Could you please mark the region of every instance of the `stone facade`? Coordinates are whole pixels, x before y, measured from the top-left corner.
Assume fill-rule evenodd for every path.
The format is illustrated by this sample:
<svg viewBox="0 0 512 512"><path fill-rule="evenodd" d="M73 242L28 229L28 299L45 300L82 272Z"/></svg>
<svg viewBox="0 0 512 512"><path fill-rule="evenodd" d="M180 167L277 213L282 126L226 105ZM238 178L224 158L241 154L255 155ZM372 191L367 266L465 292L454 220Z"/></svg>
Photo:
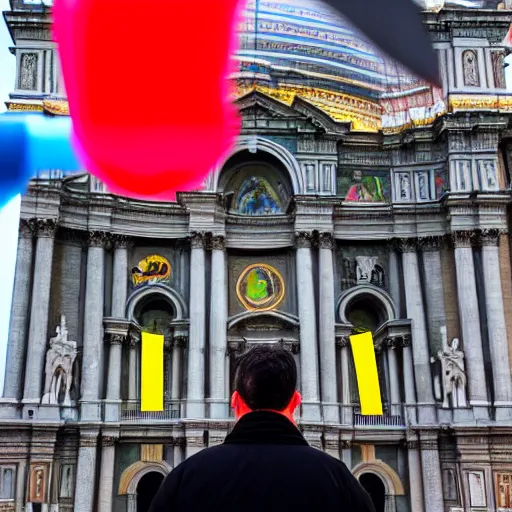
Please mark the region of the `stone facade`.
<svg viewBox="0 0 512 512"><path fill-rule="evenodd" d="M288 105L256 91L239 101L245 127L231 158L211 173L202 191L179 193L175 204L117 199L90 175L32 183L23 201L4 393L0 405L0 509L16 511L146 511L141 500L149 485L200 449L220 444L235 422L229 406L235 360L255 343L279 344L292 352L296 360L303 403L296 420L310 444L342 460L363 483L382 495L379 512L443 512L512 510L512 389L510 365L512 358L510 223L510 97L496 92L503 86L495 58L506 25L501 11L448 11L424 14L439 53L449 110L430 125L376 134L357 131L298 101ZM348 337L355 328L373 330L384 410L382 417L362 416ZM140 354L142 330L164 334L164 411L153 413L140 411ZM45 399L45 360L61 316L74 348L72 367L61 376L58 364L48 365L56 391L66 378L65 396ZM53 51L45 30L46 11L30 13L31 21L23 24L23 5L18 1L6 18L18 40L38 39L40 52ZM21 84L32 86L45 78L29 76L35 60L19 47L19 63L28 62L20 76ZM373 183L383 187L383 192L368 192ZM10 102L22 101L15 92Z"/></svg>

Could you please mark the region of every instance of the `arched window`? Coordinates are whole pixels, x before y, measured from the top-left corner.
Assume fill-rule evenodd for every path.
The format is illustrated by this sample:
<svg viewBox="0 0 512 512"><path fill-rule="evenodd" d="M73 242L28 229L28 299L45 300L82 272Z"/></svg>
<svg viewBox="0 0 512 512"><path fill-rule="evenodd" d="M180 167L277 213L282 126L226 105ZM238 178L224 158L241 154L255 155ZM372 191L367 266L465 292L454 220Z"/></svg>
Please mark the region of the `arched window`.
<svg viewBox="0 0 512 512"><path fill-rule="evenodd" d="M478 61L476 52L472 50L465 50L462 55L463 66L464 86L480 87L480 81L478 65Z"/></svg>
<svg viewBox="0 0 512 512"><path fill-rule="evenodd" d="M265 178L260 176L249 176L242 184L239 189L235 205L235 210L239 213L245 215L269 215L282 213L282 200L279 194ZM277 186L279 187L282 183L278 181Z"/></svg>

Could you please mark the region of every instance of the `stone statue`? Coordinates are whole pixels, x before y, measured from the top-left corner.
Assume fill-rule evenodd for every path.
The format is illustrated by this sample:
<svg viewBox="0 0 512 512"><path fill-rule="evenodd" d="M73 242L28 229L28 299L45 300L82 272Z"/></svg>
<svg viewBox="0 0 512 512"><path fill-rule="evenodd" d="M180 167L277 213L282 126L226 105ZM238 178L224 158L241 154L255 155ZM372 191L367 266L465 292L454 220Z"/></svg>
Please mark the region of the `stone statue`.
<svg viewBox="0 0 512 512"><path fill-rule="evenodd" d="M410 200L411 196L410 181L409 175L404 173L403 173L399 175L400 189L400 198L403 200Z"/></svg>
<svg viewBox="0 0 512 512"><path fill-rule="evenodd" d="M466 50L463 54L463 63L464 81L464 85L469 86L479 87L480 85L478 67L478 63L476 53L472 50Z"/></svg>
<svg viewBox="0 0 512 512"><path fill-rule="evenodd" d="M419 197L422 201L423 200L429 199L427 192L426 178L424 174L420 174L418 178L419 190Z"/></svg>
<svg viewBox="0 0 512 512"><path fill-rule="evenodd" d="M459 349L459 339L455 337L449 345L448 343L444 351L438 351L438 357L441 362L442 372L442 380L444 400L443 401L443 407L450 408L449 395L451 398L451 404L453 408L467 407L466 390L466 385L467 381L465 369L464 356L464 352Z"/></svg>
<svg viewBox="0 0 512 512"><path fill-rule="evenodd" d="M71 405L70 391L72 383L74 362L77 356L77 345L75 341L68 341L68 333L65 316L61 316L61 325L56 327L56 336L50 339L50 347L47 352L46 359L44 392L42 400L42 404L49 404L58 405L63 391L64 396L61 405L67 406Z"/></svg>
<svg viewBox="0 0 512 512"><path fill-rule="evenodd" d="M496 170L494 164L494 162L490 161L485 161L484 164L485 174L485 178L487 182L487 188L493 190L497 188L496 179Z"/></svg>

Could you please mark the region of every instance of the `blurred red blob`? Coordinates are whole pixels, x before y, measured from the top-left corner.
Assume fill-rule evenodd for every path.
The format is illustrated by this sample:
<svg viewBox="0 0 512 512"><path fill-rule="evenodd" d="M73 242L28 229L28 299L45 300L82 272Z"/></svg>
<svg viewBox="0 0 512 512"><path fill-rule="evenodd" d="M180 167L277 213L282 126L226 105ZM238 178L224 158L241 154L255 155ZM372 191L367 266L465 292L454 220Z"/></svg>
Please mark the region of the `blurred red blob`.
<svg viewBox="0 0 512 512"><path fill-rule="evenodd" d="M153 0L148 3L137 0L54 0L54 34L58 44L63 74L73 125L73 144L87 169L103 181L113 193L144 199L173 200L177 190L189 190L199 187L211 169L230 149L240 129L240 122L235 108L231 101L231 83L227 78L233 67L230 58L237 48L236 25L238 18L237 0Z"/></svg>

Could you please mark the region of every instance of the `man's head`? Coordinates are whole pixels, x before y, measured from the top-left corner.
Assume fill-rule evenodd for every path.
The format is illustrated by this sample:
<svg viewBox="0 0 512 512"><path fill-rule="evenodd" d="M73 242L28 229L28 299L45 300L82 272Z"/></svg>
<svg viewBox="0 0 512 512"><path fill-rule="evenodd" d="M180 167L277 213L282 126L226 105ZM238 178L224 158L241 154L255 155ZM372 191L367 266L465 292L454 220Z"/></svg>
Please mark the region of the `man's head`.
<svg viewBox="0 0 512 512"><path fill-rule="evenodd" d="M297 377L297 368L292 354L284 349L267 345L261 345L250 350L239 359L235 371L235 391L232 398L232 405L238 418L249 412L257 410L272 410L284 414L293 421L293 412L300 403L300 394L296 391Z"/></svg>

